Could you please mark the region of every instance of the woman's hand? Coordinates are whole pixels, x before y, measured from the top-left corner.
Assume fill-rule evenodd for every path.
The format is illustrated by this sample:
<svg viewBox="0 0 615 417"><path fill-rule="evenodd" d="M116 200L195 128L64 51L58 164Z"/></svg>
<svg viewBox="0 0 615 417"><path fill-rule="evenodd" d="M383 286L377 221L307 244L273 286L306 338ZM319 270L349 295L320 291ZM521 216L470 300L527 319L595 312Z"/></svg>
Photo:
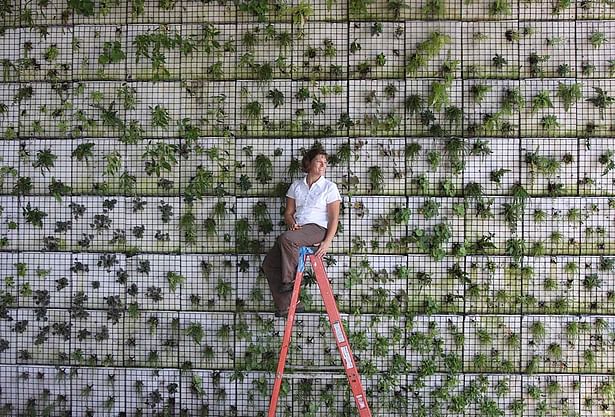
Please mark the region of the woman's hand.
<svg viewBox="0 0 615 417"><path fill-rule="evenodd" d="M287 230L292 231L300 230L302 226L298 224L295 219L296 206L296 202L294 198L287 197L285 210L284 213L284 221L287 227Z"/></svg>
<svg viewBox="0 0 615 417"><path fill-rule="evenodd" d="M323 257L327 252L332 242L327 240L323 240L318 246L317 251L316 249L315 255L319 257Z"/></svg>
<svg viewBox="0 0 615 417"><path fill-rule="evenodd" d="M290 225L288 225L288 230L293 231L300 230L301 228L300 224L294 223Z"/></svg>

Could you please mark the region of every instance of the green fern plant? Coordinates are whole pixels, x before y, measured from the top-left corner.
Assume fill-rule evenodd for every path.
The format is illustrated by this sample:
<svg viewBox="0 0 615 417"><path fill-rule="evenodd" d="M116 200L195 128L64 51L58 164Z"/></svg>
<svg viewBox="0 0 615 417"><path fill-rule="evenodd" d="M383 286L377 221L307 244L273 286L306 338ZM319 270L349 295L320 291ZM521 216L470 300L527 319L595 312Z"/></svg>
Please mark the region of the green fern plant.
<svg viewBox="0 0 615 417"><path fill-rule="evenodd" d="M488 85L478 84L474 84L471 88L470 90L472 95L472 97L476 103L480 105L484 99L487 93L489 93L492 89L492 87Z"/></svg>
<svg viewBox="0 0 615 417"><path fill-rule="evenodd" d="M452 40L450 36L436 31L437 32L432 32L426 40L418 44L416 52L411 55L406 65L406 72L411 75L414 75L419 69L427 64L429 60L433 58L440 53L440 52L446 45L450 44Z"/></svg>
<svg viewBox="0 0 615 417"><path fill-rule="evenodd" d="M377 166L372 166L368 168L368 174L370 186L370 193L378 193L384 191L384 176L381 167L376 165Z"/></svg>
<svg viewBox="0 0 615 417"><path fill-rule="evenodd" d="M543 90L533 97L532 102L531 112L534 113L540 110L547 108L554 108L549 92L545 90Z"/></svg>
<svg viewBox="0 0 615 417"><path fill-rule="evenodd" d="M273 166L272 162L270 158L263 154L256 155L255 164L256 178L259 183L264 184L269 183L272 179L273 170Z"/></svg>
<svg viewBox="0 0 615 417"><path fill-rule="evenodd" d="M583 95L582 92L581 86L579 83L575 83L568 85L560 82L558 85L557 95L563 103L565 112L568 112L572 105L581 99Z"/></svg>

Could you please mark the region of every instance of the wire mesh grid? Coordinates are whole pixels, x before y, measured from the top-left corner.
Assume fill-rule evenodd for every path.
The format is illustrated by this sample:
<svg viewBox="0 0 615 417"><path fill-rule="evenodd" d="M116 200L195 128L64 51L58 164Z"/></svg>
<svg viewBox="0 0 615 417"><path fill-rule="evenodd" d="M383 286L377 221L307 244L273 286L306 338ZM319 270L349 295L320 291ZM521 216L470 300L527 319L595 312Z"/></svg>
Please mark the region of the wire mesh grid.
<svg viewBox="0 0 615 417"><path fill-rule="evenodd" d="M323 145L330 155L327 177L337 183L343 196L338 234L324 260L374 415L520 413L539 416L549 408L559 413L607 415L613 406L610 394L613 295L611 258L613 62L609 47L613 33L613 7L606 2L415 1L411 2L199 2L195 1L69 2L54 0L35 3L8 1L1 4L0 150L0 235L2 280L0 284L0 414L107 415L266 415L284 322L275 316L261 262L284 228L285 191L300 176L300 158L314 145ZM277 415L351 415L355 413L312 270L308 266L301 298L307 313L299 313Z"/></svg>

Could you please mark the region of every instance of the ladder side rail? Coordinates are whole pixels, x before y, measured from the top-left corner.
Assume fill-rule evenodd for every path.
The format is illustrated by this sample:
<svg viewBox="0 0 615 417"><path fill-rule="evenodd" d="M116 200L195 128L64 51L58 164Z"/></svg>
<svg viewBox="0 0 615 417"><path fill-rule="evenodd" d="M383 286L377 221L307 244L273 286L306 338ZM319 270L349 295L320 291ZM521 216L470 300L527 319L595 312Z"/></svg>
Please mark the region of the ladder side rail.
<svg viewBox="0 0 615 417"><path fill-rule="evenodd" d="M371 412L368 405L366 396L354 358L346 332L345 332L333 293L322 259L314 255L310 255L309 259L312 265L321 294L329 319L333 334L349 383L360 417L371 417Z"/></svg>
<svg viewBox="0 0 615 417"><path fill-rule="evenodd" d="M299 297L305 262L306 252L302 250L300 253L300 261L298 265L289 308L287 316L281 349L274 381L274 385L269 407L268 417L275 417L284 370L289 347L290 346L292 331L294 324L296 309Z"/></svg>

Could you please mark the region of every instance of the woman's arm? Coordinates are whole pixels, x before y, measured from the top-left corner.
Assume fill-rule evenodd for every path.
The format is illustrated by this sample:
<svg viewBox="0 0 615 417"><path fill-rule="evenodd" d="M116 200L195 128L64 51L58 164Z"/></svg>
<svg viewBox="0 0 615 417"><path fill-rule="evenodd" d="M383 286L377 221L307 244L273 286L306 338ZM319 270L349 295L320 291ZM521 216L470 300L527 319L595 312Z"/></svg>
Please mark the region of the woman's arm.
<svg viewBox="0 0 615 417"><path fill-rule="evenodd" d="M337 230L339 219L340 203L342 203L338 200L327 204L328 220L327 231L324 239L319 245L315 255L320 257L324 256L327 252L331 244Z"/></svg>
<svg viewBox="0 0 615 417"><path fill-rule="evenodd" d="M297 230L301 227L296 223L294 216L296 211L296 203L295 198L287 197L286 201L286 205L284 213L284 221L289 231L290 230Z"/></svg>

